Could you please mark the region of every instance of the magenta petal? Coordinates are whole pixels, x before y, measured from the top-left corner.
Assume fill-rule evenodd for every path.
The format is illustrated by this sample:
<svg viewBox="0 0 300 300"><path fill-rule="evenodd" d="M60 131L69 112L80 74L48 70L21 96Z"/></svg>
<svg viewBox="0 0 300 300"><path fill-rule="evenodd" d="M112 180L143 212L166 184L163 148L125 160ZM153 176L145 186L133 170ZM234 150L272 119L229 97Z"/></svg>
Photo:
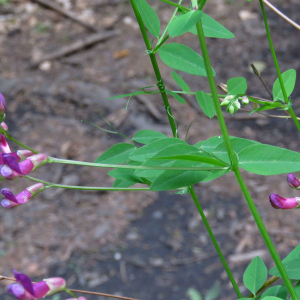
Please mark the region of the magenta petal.
<svg viewBox="0 0 300 300"><path fill-rule="evenodd" d="M39 298L43 298L49 291L50 290L48 286L45 281L40 281L42 282L33 283L33 287L35 295L35 297Z"/></svg>
<svg viewBox="0 0 300 300"><path fill-rule="evenodd" d="M4 135L0 134L0 149L5 153L10 153L11 151L11 150L8 143L7 143L6 139Z"/></svg>
<svg viewBox="0 0 300 300"><path fill-rule="evenodd" d="M28 201L32 196L32 194L28 191L26 189L17 195L16 196L17 201L19 204L23 204L28 202Z"/></svg>
<svg viewBox="0 0 300 300"><path fill-rule="evenodd" d="M3 153L2 156L3 163L10 167L12 170L20 174L22 174L20 167L16 158L13 156L9 154Z"/></svg>
<svg viewBox="0 0 300 300"><path fill-rule="evenodd" d="M32 163L30 159L27 159L25 160L19 164L20 168L22 173L20 174L26 175L30 173L33 169L34 168L34 164Z"/></svg>
<svg viewBox="0 0 300 300"><path fill-rule="evenodd" d="M1 192L7 199L12 201L18 203L18 201L16 197L14 195L9 189L5 188L4 187L1 191Z"/></svg>
<svg viewBox="0 0 300 300"><path fill-rule="evenodd" d="M30 294L34 296L35 295L34 292L31 280L28 276L15 270L13 270L14 275L17 282L21 283L25 290L30 293Z"/></svg>

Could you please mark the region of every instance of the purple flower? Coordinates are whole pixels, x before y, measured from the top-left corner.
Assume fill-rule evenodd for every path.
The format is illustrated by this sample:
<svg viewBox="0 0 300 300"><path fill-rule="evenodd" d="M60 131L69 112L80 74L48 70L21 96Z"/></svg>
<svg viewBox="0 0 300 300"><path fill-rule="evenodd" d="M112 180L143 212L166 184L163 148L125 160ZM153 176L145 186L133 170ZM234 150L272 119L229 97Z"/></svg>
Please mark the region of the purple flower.
<svg viewBox="0 0 300 300"><path fill-rule="evenodd" d="M300 181L295 177L293 173L289 173L287 177L287 179L288 183L291 188L298 188L300 185Z"/></svg>
<svg viewBox="0 0 300 300"><path fill-rule="evenodd" d="M38 154L36 154L27 158L23 162L19 163L18 162L16 158L9 154L2 154L2 158L4 165L0 168L0 172L2 176L2 179L6 179L11 180L18 177L21 177L28 174L32 171L36 169L47 162L47 155L42 153Z"/></svg>
<svg viewBox="0 0 300 300"><path fill-rule="evenodd" d="M293 198L284 198L274 193L272 193L271 195L270 193L269 199L272 206L276 209L290 209L300 207L300 199L299 197Z"/></svg>
<svg viewBox="0 0 300 300"><path fill-rule="evenodd" d="M6 208L10 208L16 206L21 205L28 202L30 198L34 197L36 195L40 192L44 190L44 185L41 183L37 183L27 188L22 192L17 195L14 195L9 189L5 188L1 190L1 193L6 197L1 201L1 205Z"/></svg>
<svg viewBox="0 0 300 300"><path fill-rule="evenodd" d="M4 96L0 93L0 119L4 120L3 119L5 118L6 108L6 104Z"/></svg>
<svg viewBox="0 0 300 300"><path fill-rule="evenodd" d="M27 275L20 273L15 270L13 270L15 278L17 283L10 284L7 288L7 292L14 295L18 300L34 300L42 298L64 290L66 283L64 279L59 277L55 278L44 279L42 282L32 283L31 279Z"/></svg>

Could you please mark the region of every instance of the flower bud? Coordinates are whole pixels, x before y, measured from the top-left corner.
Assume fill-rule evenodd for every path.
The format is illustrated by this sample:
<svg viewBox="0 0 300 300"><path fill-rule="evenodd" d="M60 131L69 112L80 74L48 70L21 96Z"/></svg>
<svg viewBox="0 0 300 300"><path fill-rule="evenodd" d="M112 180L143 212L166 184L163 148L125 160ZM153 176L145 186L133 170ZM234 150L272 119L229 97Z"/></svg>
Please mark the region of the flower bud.
<svg viewBox="0 0 300 300"><path fill-rule="evenodd" d="M300 181L295 177L293 173L289 173L291 174L288 174L287 179L288 183L291 188L298 188L300 185Z"/></svg>
<svg viewBox="0 0 300 300"><path fill-rule="evenodd" d="M235 111L235 109L233 105L232 104L228 106L228 109L231 115L233 115Z"/></svg>
<svg viewBox="0 0 300 300"><path fill-rule="evenodd" d="M224 99L224 101L229 100L229 101L234 99L236 97L233 95L227 95Z"/></svg>
<svg viewBox="0 0 300 300"><path fill-rule="evenodd" d="M0 120L3 121L5 117L6 109L6 104L4 96L0 93Z"/></svg>
<svg viewBox="0 0 300 300"><path fill-rule="evenodd" d="M270 193L269 199L272 206L276 209L290 209L300 207L300 199L299 197L293 198L284 198L276 194L272 193L271 195Z"/></svg>
<svg viewBox="0 0 300 300"><path fill-rule="evenodd" d="M61 291L65 289L66 285L66 281L62 278L58 277L54 277L52 278L44 279L43 282L45 282L49 288L49 290L47 294L44 296L48 296Z"/></svg>
<svg viewBox="0 0 300 300"><path fill-rule="evenodd" d="M230 104L232 102L230 100L226 100L224 99L221 103L220 105L222 106L226 106Z"/></svg>
<svg viewBox="0 0 300 300"><path fill-rule="evenodd" d="M5 135L1 134L0 135L0 148L2 152L7 153L11 153L11 150L7 141L6 140Z"/></svg>
<svg viewBox="0 0 300 300"><path fill-rule="evenodd" d="M36 154L28 158L28 160L30 160L33 164L34 165L33 170L35 170L39 167L47 163L47 159L48 159L47 155L43 153L38 153L40 154Z"/></svg>
<svg viewBox="0 0 300 300"><path fill-rule="evenodd" d="M245 105L249 104L249 100L247 96L243 96L242 99L242 104Z"/></svg>
<svg viewBox="0 0 300 300"><path fill-rule="evenodd" d="M6 123L5 122L1 122L0 126L1 126L3 130L7 131L8 129L8 127Z"/></svg>
<svg viewBox="0 0 300 300"><path fill-rule="evenodd" d="M234 102L234 106L235 106L237 110L241 108L241 105L239 101L238 100L237 98Z"/></svg>

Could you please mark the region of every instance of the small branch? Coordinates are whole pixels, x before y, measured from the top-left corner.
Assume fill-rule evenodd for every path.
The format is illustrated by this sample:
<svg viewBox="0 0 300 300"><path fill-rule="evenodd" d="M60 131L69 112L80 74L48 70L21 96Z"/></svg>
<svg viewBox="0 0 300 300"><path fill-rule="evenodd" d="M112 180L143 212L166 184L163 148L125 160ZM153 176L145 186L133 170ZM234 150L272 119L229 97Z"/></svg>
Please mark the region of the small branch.
<svg viewBox="0 0 300 300"><path fill-rule="evenodd" d="M45 55L38 60L34 61L31 63L31 67L38 67L40 63L41 63L48 60L52 60L65 56L74 52L76 52L86 47L100 42L108 39L115 36L120 33L117 31L109 31L111 32L93 34L81 40L75 42L70 45L63 47L60 49L51 53Z"/></svg>
<svg viewBox="0 0 300 300"><path fill-rule="evenodd" d="M295 22L289 18L275 7L269 2L267 0L263 0L264 3L272 10L282 18L290 24L299 30L300 30L300 25Z"/></svg>
<svg viewBox="0 0 300 300"><path fill-rule="evenodd" d="M95 32L97 32L97 29L93 26L83 21L79 18L73 13L62 8L61 6L54 2L50 0L32 0L30 1L35 2L43 6L53 10L65 16L73 21L78 23L90 31Z"/></svg>
<svg viewBox="0 0 300 300"><path fill-rule="evenodd" d="M77 293L81 293L95 295L107 297L119 299L128 300L140 300L138 299L127 297L120 296L109 294L95 292L85 291L83 290L69 289L72 292ZM16 281L16 279L0 275L0 281L3 280Z"/></svg>

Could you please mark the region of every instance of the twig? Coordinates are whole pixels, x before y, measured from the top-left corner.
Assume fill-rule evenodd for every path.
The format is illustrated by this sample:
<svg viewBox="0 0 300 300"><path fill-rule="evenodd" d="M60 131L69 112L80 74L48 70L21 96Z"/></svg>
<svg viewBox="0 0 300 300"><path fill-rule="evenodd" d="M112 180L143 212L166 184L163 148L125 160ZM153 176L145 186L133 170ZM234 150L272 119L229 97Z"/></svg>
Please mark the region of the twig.
<svg viewBox="0 0 300 300"><path fill-rule="evenodd" d="M300 25L299 25L295 22L289 18L275 7L269 2L267 0L263 0L264 3L272 10L282 18L290 24L299 30L300 30Z"/></svg>
<svg viewBox="0 0 300 300"><path fill-rule="evenodd" d="M81 40L75 42L58 50L48 54L46 54L38 60L34 61L31 63L31 67L37 67L41 63L48 60L52 60L65 56L74 52L76 52L86 47L100 42L108 39L115 36L120 33L117 31L109 31L111 32L93 34Z"/></svg>
<svg viewBox="0 0 300 300"><path fill-rule="evenodd" d="M103 293L94 292L81 290L72 289L68 289L71 291L75 293L81 293L95 295L107 297L120 299L127 300L140 300L134 298L126 297L115 295ZM3 280L17 281L15 280L17 279L13 278L0 275L0 281Z"/></svg>
<svg viewBox="0 0 300 300"><path fill-rule="evenodd" d="M32 0L30 1L35 2L41 5L51 9L61 14L78 23L90 31L95 32L97 32L97 29L93 26L85 22L80 19L73 13L62 8L61 6L54 2L50 0Z"/></svg>

